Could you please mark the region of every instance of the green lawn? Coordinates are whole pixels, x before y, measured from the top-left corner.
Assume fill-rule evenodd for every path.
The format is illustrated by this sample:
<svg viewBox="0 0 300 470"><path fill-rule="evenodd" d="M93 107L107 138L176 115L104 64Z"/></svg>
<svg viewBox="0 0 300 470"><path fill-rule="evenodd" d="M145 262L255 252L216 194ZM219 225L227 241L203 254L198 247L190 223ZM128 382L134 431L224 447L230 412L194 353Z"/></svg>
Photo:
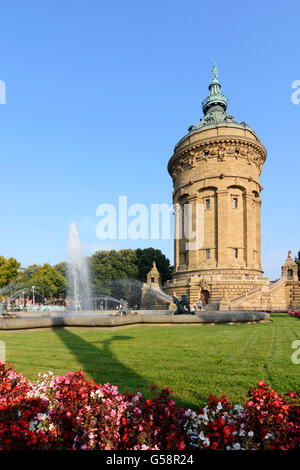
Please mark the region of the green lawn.
<svg viewBox="0 0 300 470"><path fill-rule="evenodd" d="M7 362L30 379L34 379L39 372L46 372L50 370L57 374L63 374L70 370L82 370L97 382L118 385L121 391L140 391L149 396L149 386L155 382L160 388L167 386L173 390L175 400L179 405L196 407L205 403L210 393L218 395L226 394L235 402L243 402L249 387L262 379L280 392L286 392L292 389L300 391L300 365L294 365L291 360L293 340L300 339L300 320L290 317L286 314L273 314L271 322L258 324L201 326L143 326L116 330L110 329L82 329L78 328L0 333L0 339L6 342Z"/></svg>

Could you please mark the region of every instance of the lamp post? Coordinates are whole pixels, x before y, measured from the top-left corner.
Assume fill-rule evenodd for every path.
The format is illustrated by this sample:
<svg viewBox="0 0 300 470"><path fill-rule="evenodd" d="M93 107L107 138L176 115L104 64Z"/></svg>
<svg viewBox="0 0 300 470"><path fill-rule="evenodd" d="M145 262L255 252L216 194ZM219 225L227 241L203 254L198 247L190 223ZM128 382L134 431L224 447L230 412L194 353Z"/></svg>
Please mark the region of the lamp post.
<svg viewBox="0 0 300 470"><path fill-rule="evenodd" d="M22 292L23 296L23 312L25 309L25 296L24 298L25 292L24 291Z"/></svg>
<svg viewBox="0 0 300 470"><path fill-rule="evenodd" d="M33 307L35 304L35 298L34 294L35 286L32 286L33 300Z"/></svg>

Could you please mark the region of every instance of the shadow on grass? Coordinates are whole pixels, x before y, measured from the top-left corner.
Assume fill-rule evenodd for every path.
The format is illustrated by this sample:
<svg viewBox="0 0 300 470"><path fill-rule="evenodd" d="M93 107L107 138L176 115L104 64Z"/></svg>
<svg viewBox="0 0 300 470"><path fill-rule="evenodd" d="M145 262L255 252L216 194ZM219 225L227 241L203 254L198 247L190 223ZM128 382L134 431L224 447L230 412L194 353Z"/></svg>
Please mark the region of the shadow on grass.
<svg viewBox="0 0 300 470"><path fill-rule="evenodd" d="M96 342L90 342L75 334L69 330L61 328L52 329L81 365L82 370L97 383L103 384L108 382L113 385L117 385L122 393L128 392L140 391L149 395L151 385L149 381L121 363L111 350L112 343L119 341L130 341L133 337L123 335L115 336Z"/></svg>
<svg viewBox="0 0 300 470"><path fill-rule="evenodd" d="M88 342L68 329L60 328L53 328L54 332L64 344L80 364L83 372L97 383L103 384L108 382L112 385L117 385L122 394L128 391L132 393L141 392L146 399L151 396L151 382L128 367L121 363L111 350L111 346L114 342L121 341L129 341L134 338L130 336L120 335L113 336L107 339ZM190 407L195 409L200 405L193 402L185 401L181 397L174 395L173 397L178 407ZM196 400L207 401L201 396L195 396Z"/></svg>

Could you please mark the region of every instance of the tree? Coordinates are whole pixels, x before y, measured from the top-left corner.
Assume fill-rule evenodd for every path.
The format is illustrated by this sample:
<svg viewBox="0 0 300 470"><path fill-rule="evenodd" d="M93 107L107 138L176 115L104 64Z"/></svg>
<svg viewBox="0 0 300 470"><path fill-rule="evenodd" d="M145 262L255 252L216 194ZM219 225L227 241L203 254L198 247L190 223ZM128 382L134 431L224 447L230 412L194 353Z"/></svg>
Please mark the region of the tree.
<svg viewBox="0 0 300 470"><path fill-rule="evenodd" d="M3 256L0 256L0 288L4 287L5 286L15 280L18 276L20 265L20 264L16 259L11 257L7 259Z"/></svg>
<svg viewBox="0 0 300 470"><path fill-rule="evenodd" d="M61 296L65 296L66 286L67 285L66 278L56 269L49 264L46 263L41 266L36 264L28 266L27 268L23 269L18 278L15 288L17 290L24 291L26 295L32 296L32 286L35 286L35 298L44 302L45 298L57 298Z"/></svg>
<svg viewBox="0 0 300 470"><path fill-rule="evenodd" d="M142 288L142 283L146 281L147 274L150 270L154 261L156 261L157 267L161 275L162 283L169 279L172 271L169 261L161 251L152 248L134 250L130 249L126 249L118 251L114 250L106 251L99 251L93 254L89 259L89 263L92 291L95 296L100 295L108 295L120 300L121 298L128 301L130 306L139 305L140 303Z"/></svg>
<svg viewBox="0 0 300 470"><path fill-rule="evenodd" d="M92 289L94 294L105 294L115 296L119 299L121 295L124 295L129 283L125 286L126 282L123 279L137 279L138 272L136 252L130 248L118 251L114 250L104 251L97 251L88 259L89 265Z"/></svg>
<svg viewBox="0 0 300 470"><path fill-rule="evenodd" d="M21 268L18 276L12 288L14 292L20 292L18 293L25 292L26 297L27 296L31 296L32 290L32 286L33 284L32 279L35 274L39 270L41 266L36 264L34 264L25 268Z"/></svg>
<svg viewBox="0 0 300 470"><path fill-rule="evenodd" d="M66 278L61 274L53 267L49 264L45 263L44 265L35 270L30 280L30 281L35 287L36 296L40 296L43 302L46 298L50 298L62 296L65 294L66 284Z"/></svg>
<svg viewBox="0 0 300 470"><path fill-rule="evenodd" d="M137 260L138 266L138 279L143 282L146 282L148 272L150 271L152 267L153 261L155 261L158 270L160 274L162 283L166 282L167 280L171 278L172 268L169 260L160 250L150 247L145 249L136 249Z"/></svg>
<svg viewBox="0 0 300 470"><path fill-rule="evenodd" d="M67 262L63 261L53 266L54 269L60 274L64 277L67 278L67 274L68 266Z"/></svg>

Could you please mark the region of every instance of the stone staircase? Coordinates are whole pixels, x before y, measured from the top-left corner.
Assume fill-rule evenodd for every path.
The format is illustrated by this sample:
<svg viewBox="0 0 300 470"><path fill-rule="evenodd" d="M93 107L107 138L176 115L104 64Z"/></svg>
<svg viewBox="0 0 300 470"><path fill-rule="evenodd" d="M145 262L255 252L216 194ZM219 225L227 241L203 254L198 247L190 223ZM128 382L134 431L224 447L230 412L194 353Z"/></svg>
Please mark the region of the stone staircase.
<svg viewBox="0 0 300 470"><path fill-rule="evenodd" d="M293 285L291 295L291 305L290 303L291 308L300 308L300 282Z"/></svg>
<svg viewBox="0 0 300 470"><path fill-rule="evenodd" d="M173 303L171 298L161 290L157 289L153 289L152 287L147 284L144 284L142 290L141 308L148 310L166 310L171 309L175 310L176 307Z"/></svg>
<svg viewBox="0 0 300 470"><path fill-rule="evenodd" d="M282 290L287 282L282 278L277 281L257 288L231 300L230 305L230 309L238 308L239 309L246 309L253 308L254 310L267 309L285 309L287 305L286 301L282 300Z"/></svg>

